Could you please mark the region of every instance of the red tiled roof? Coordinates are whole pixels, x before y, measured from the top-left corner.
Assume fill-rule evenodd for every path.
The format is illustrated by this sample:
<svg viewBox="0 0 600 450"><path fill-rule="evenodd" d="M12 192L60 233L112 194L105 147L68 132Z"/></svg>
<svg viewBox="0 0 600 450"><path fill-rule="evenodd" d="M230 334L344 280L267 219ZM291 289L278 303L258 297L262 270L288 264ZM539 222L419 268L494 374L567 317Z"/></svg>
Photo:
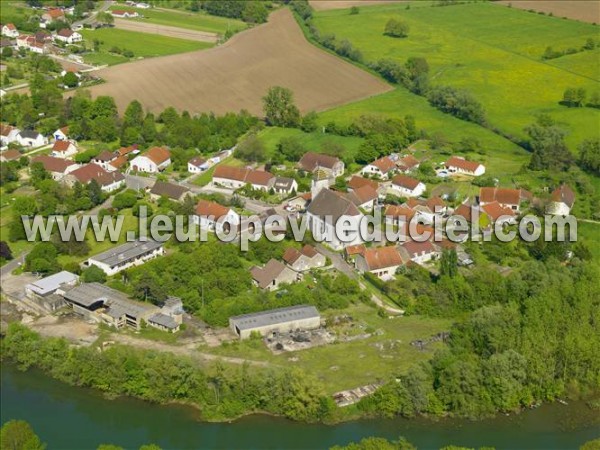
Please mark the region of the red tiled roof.
<svg viewBox="0 0 600 450"><path fill-rule="evenodd" d="M389 205L385 211L385 217L390 217L395 219L399 218L403 218L406 222L414 217L415 213L411 208L403 206Z"/></svg>
<svg viewBox="0 0 600 450"><path fill-rule="evenodd" d="M119 156L119 157L109 163L111 166L117 169L119 169L125 165L128 161L128 160L127 156Z"/></svg>
<svg viewBox="0 0 600 450"><path fill-rule="evenodd" d="M392 184L403 187L408 189L413 190L419 185L420 181L411 177L405 175L399 174L401 175L396 175L392 180Z"/></svg>
<svg viewBox="0 0 600 450"><path fill-rule="evenodd" d="M200 200L196 206L195 212L199 216L212 217L216 220L223 216L227 215L230 209L215 202L210 201L206 200Z"/></svg>
<svg viewBox="0 0 600 450"><path fill-rule="evenodd" d="M448 167L457 167L469 172L475 172L481 164L477 162L467 160L459 157L454 156L446 161L445 166Z"/></svg>
<svg viewBox="0 0 600 450"><path fill-rule="evenodd" d="M67 168L75 164L73 161L67 160L61 158L57 158L46 155L42 155L32 159L30 163L41 163L46 171L58 173L64 173Z"/></svg>
<svg viewBox="0 0 600 450"><path fill-rule="evenodd" d="M153 147L147 151L144 155L145 156L152 160L155 164L159 165L163 163L169 159L171 155L169 150L163 147Z"/></svg>
<svg viewBox="0 0 600 450"><path fill-rule="evenodd" d="M411 258L418 254L421 254L423 251L426 254L435 253L435 247L429 240L421 242L410 240L402 244L402 247L407 251Z"/></svg>
<svg viewBox="0 0 600 450"><path fill-rule="evenodd" d="M77 179L80 183L85 184L89 183L91 180L95 180L100 186L106 186L115 182L123 180L124 176L118 172L108 172L101 167L95 164L87 164L72 172L71 175Z"/></svg>
<svg viewBox="0 0 600 450"><path fill-rule="evenodd" d="M126 147L122 147L117 151L120 156L124 156L136 150L138 146L136 145L138 144L134 144L134 145Z"/></svg>
<svg viewBox="0 0 600 450"><path fill-rule="evenodd" d="M419 160L418 160L412 155L407 155L402 158L398 160L397 165L406 169L411 169L416 166L419 165Z"/></svg>
<svg viewBox="0 0 600 450"><path fill-rule="evenodd" d="M206 163L206 159L199 157L194 157L188 162L191 164L196 167L198 167Z"/></svg>
<svg viewBox="0 0 600 450"><path fill-rule="evenodd" d="M347 184L348 188L353 189L357 189L363 186L368 185L372 187L374 189L378 189L379 185L376 181L365 178L358 176L353 176L349 182Z"/></svg>
<svg viewBox="0 0 600 450"><path fill-rule="evenodd" d="M521 191L518 189L512 189L492 187L481 187L479 197L481 203L491 203L495 201L499 202L501 204L519 205L521 198Z"/></svg>
<svg viewBox="0 0 600 450"><path fill-rule="evenodd" d="M116 154L107 150L104 150L99 154L95 157L93 159L97 161L104 162L108 162L116 158Z"/></svg>
<svg viewBox="0 0 600 450"><path fill-rule="evenodd" d="M275 176L268 172L264 171L253 170L249 170L246 177L246 182L255 185L267 186L271 180Z"/></svg>
<svg viewBox="0 0 600 450"><path fill-rule="evenodd" d="M366 247L362 244L357 244L355 245L351 245L345 248L345 251L348 256L359 255L357 254L362 254L366 251Z"/></svg>
<svg viewBox="0 0 600 450"><path fill-rule="evenodd" d="M381 172L385 174L394 169L395 165L393 161L392 161L389 157L385 156L377 160L373 161L370 165L377 167Z"/></svg>
<svg viewBox="0 0 600 450"><path fill-rule="evenodd" d="M11 161L19 159L22 155L18 150L14 149L10 149L0 153L0 155L7 161Z"/></svg>
<svg viewBox="0 0 600 450"><path fill-rule="evenodd" d="M51 17L54 19L65 16L62 10L57 8L52 8L45 12Z"/></svg>
<svg viewBox="0 0 600 450"><path fill-rule="evenodd" d="M57 32L57 35L63 37L68 38L74 34L74 31L73 31L69 29L65 28L60 30Z"/></svg>
<svg viewBox="0 0 600 450"><path fill-rule="evenodd" d="M17 29L16 28L14 24L12 23L8 23L5 25L9 30L13 31Z"/></svg>
<svg viewBox="0 0 600 450"><path fill-rule="evenodd" d="M0 124L0 134L3 136L7 136L9 135L11 131L15 130L15 127L13 127L7 124Z"/></svg>
<svg viewBox="0 0 600 450"><path fill-rule="evenodd" d="M267 186L270 180L275 177L271 173L264 171L260 171L223 165L217 165L213 174L213 178L222 178L258 185Z"/></svg>
<svg viewBox="0 0 600 450"><path fill-rule="evenodd" d="M311 259L317 255L318 253L316 249L313 246L306 244L300 251L292 247L288 248L283 254L282 259L291 265L295 263L302 255L306 256Z"/></svg>
<svg viewBox="0 0 600 450"><path fill-rule="evenodd" d="M391 246L389 247L382 247L366 249L363 254L369 270L376 270L391 267L402 265L403 263L402 257L395 246Z"/></svg>
<svg viewBox="0 0 600 450"><path fill-rule="evenodd" d="M331 169L340 161L338 158L328 155L323 154L319 154L312 152L308 152L303 155L299 162L299 166L303 169L310 172L314 171L318 167L322 167L326 168Z"/></svg>
<svg viewBox="0 0 600 450"><path fill-rule="evenodd" d="M575 194L571 188L565 184L560 186L560 187L553 191L551 197L554 202L564 203L570 208L572 207L575 201Z"/></svg>
<svg viewBox="0 0 600 450"><path fill-rule="evenodd" d="M69 141L61 140L59 140L55 142L53 146L53 151L60 151L62 152L68 150L71 144Z"/></svg>
<svg viewBox="0 0 600 450"><path fill-rule="evenodd" d="M486 204L482 208L484 212L493 220L491 221L495 221L501 216L509 216L514 217L515 213L512 209L508 207L504 207L496 201Z"/></svg>
<svg viewBox="0 0 600 450"><path fill-rule="evenodd" d="M439 211L443 209L447 206L445 202L439 196L436 196L429 198L426 202L427 207L433 212L436 212L436 207L438 211Z"/></svg>
<svg viewBox="0 0 600 450"><path fill-rule="evenodd" d="M365 185L355 189L348 195L357 199L357 206L359 206L370 201L375 201L378 197L378 193L374 188L369 185Z"/></svg>

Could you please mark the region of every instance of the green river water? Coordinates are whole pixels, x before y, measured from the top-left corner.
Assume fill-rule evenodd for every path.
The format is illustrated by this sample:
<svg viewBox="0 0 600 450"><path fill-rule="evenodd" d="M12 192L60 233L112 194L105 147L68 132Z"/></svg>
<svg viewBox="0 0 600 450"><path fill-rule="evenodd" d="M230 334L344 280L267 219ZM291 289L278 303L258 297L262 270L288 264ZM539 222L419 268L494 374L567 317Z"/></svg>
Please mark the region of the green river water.
<svg viewBox="0 0 600 450"><path fill-rule="evenodd" d="M488 445L499 449L576 449L585 441L600 437L600 414L591 410L581 403L543 405L537 409L514 415L476 422L460 420L363 420L332 426L303 424L266 416L252 416L230 423L206 423L198 421L196 412L192 408L153 405L133 399L123 398L108 400L97 391L72 387L55 380L36 370L20 372L10 364L3 364L1 386L1 420L22 419L27 420L50 449L94 449L101 443L114 443L129 449L136 449L143 443L156 443L164 449L323 449L336 444L345 444L369 436L378 436L395 439L402 435L420 449L436 449L450 444L474 447Z"/></svg>

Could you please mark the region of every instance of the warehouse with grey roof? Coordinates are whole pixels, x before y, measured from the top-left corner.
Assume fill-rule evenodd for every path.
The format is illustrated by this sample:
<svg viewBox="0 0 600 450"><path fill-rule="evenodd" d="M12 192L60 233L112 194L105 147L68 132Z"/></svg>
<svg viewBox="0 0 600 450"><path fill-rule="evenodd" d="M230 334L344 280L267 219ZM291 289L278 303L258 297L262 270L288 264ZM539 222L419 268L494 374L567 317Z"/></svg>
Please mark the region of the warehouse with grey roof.
<svg viewBox="0 0 600 450"><path fill-rule="evenodd" d="M229 324L232 331L241 339L249 338L253 332L265 336L273 332L283 333L298 330L303 330L314 329L320 327L321 319L319 312L314 306L306 305L293 306L275 309L238 316L230 317Z"/></svg>

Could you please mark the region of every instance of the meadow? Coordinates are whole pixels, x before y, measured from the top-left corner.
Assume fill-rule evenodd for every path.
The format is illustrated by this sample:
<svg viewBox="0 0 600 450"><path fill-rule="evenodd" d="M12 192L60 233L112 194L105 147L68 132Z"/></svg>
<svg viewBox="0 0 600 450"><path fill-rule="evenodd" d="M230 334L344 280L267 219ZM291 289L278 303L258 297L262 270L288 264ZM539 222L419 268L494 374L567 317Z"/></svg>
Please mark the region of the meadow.
<svg viewBox="0 0 600 450"><path fill-rule="evenodd" d="M427 58L433 83L468 89L485 106L490 123L505 132L524 138L523 128L541 113L548 113L568 131L568 145L574 149L583 139L595 137L600 119L600 111L589 108L570 109L559 104L565 89L569 87L583 87L590 93L600 90L597 51L588 51L543 62L541 57L548 45L559 51L570 47L579 48L590 38L597 40L600 36L598 29L594 25L531 13L488 3L474 3L447 7L407 7L402 4L377 7L361 8L359 14L350 15L348 10L329 10L315 13L314 24L323 33L333 33L340 39L347 39L362 52L366 61L376 61L383 58L390 58L402 62L411 56ZM346 106L327 113L328 117L343 116L353 109L390 107L396 99L398 109L408 104L417 120L429 120L433 115L427 103L395 91L370 100L374 102ZM384 25L392 18L402 20L410 26L409 37L402 39L383 36Z"/></svg>
<svg viewBox="0 0 600 450"><path fill-rule="evenodd" d="M209 43L192 41L146 33L142 33L112 28L105 28L94 30L82 30L81 32L86 42L87 48L93 48L93 40L98 39L101 43L99 52L86 55L84 58L87 62L97 64L106 64L113 65L122 62L128 61L130 59L110 51L115 47L121 50L129 50L134 53L134 58L145 58L169 55L205 49L213 46Z"/></svg>
<svg viewBox="0 0 600 450"><path fill-rule="evenodd" d="M111 6L112 11L114 9L138 12L143 18L130 20L142 21L153 24L171 26L201 31L205 31L219 34L223 34L229 30L234 31L239 31L248 27L244 22L239 20L208 15L208 14L174 10L162 9L153 9L143 10L127 7L120 5Z"/></svg>

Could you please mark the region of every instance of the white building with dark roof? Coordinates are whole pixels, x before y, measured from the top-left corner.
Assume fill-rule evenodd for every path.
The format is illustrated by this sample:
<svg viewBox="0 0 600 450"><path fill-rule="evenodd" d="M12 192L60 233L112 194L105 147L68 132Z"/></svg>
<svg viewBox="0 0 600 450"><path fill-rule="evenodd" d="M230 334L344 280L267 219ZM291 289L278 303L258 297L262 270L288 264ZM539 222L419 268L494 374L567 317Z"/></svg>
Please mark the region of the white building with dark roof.
<svg viewBox="0 0 600 450"><path fill-rule="evenodd" d="M245 339L250 337L252 333L257 333L264 336L274 332L288 332L296 330L306 330L319 328L321 324L321 318L319 312L314 306L304 305L298 305L238 316L230 317L229 324L232 331L241 339Z"/></svg>
<svg viewBox="0 0 600 450"><path fill-rule="evenodd" d="M109 277L119 272L128 268L140 265L151 259L164 254L163 243L152 240L136 240L119 246L89 258L85 263L86 266L96 266L103 270Z"/></svg>

